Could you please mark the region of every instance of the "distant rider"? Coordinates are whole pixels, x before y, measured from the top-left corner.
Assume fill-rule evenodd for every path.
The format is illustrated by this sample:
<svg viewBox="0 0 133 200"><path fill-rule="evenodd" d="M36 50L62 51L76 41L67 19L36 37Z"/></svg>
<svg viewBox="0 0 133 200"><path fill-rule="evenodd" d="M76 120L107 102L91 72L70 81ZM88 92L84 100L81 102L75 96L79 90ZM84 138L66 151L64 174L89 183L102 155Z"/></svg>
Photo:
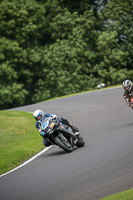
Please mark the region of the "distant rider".
<svg viewBox="0 0 133 200"><path fill-rule="evenodd" d="M52 119L56 119L57 121L63 123L61 124L65 124L69 126L70 126L75 134L75 135L79 135L79 131L78 128L73 125L70 124L68 120L57 116L57 115L50 113L45 113L45 115L43 111L38 109L39 110L35 110L33 114L34 117L36 121L36 128L39 132L40 134L43 138L43 144L47 147L51 145L51 144L47 139L46 141L44 132L41 131L41 124L44 119L48 117L51 117Z"/></svg>
<svg viewBox="0 0 133 200"><path fill-rule="evenodd" d="M124 98L127 103L128 106L131 99L131 96L133 96L133 86L131 81L129 80L125 80L123 83L124 92L123 95Z"/></svg>

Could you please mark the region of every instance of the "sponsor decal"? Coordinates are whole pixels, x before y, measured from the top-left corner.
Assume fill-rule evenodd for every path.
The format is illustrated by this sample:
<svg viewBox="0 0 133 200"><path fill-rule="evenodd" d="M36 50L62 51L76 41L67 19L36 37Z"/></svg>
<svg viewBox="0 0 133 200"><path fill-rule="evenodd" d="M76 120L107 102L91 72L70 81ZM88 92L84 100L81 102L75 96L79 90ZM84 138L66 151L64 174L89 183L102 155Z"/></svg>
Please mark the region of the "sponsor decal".
<svg viewBox="0 0 133 200"><path fill-rule="evenodd" d="M50 128L53 128L55 124L53 123L51 123L50 126Z"/></svg>

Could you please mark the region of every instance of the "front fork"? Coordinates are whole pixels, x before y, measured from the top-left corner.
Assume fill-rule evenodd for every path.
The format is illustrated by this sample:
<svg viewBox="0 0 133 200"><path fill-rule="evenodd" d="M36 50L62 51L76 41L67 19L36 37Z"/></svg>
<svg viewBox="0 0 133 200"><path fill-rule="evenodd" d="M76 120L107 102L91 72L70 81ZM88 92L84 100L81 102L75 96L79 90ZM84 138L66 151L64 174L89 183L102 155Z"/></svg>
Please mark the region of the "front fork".
<svg viewBox="0 0 133 200"><path fill-rule="evenodd" d="M70 145L73 147L74 147L74 140L73 136L72 136L67 140L61 132L59 135L59 136L63 141L64 143L68 143L69 140Z"/></svg>
<svg viewBox="0 0 133 200"><path fill-rule="evenodd" d="M72 137L71 136L69 140L71 145L73 148L74 146L74 138Z"/></svg>

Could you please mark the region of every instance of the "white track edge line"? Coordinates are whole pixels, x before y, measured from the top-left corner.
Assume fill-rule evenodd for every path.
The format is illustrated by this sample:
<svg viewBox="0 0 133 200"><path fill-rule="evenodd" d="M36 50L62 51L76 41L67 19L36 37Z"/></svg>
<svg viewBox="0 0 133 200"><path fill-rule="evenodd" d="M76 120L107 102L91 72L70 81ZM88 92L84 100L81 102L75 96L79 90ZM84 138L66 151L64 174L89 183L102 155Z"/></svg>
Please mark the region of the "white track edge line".
<svg viewBox="0 0 133 200"><path fill-rule="evenodd" d="M28 160L17 167L1 175L0 176L1 177L6 175L24 166L32 161L38 157L52 147L52 146L48 147L44 147L46 148L44 149L40 152Z"/></svg>

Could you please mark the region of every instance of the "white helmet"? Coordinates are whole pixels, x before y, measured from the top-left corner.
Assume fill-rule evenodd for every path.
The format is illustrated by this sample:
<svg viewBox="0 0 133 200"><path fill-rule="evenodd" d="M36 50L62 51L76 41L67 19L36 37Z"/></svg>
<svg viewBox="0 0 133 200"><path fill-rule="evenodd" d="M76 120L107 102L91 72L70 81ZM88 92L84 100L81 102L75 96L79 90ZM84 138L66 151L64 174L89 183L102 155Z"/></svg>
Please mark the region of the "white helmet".
<svg viewBox="0 0 133 200"><path fill-rule="evenodd" d="M123 88L128 91L130 92L130 91L132 87L132 82L129 80L125 80L123 83Z"/></svg>
<svg viewBox="0 0 133 200"><path fill-rule="evenodd" d="M41 120L42 117L44 113L43 111L38 109L39 110L35 110L33 114L34 118L38 121ZM41 117L40 118L40 116L41 116Z"/></svg>

